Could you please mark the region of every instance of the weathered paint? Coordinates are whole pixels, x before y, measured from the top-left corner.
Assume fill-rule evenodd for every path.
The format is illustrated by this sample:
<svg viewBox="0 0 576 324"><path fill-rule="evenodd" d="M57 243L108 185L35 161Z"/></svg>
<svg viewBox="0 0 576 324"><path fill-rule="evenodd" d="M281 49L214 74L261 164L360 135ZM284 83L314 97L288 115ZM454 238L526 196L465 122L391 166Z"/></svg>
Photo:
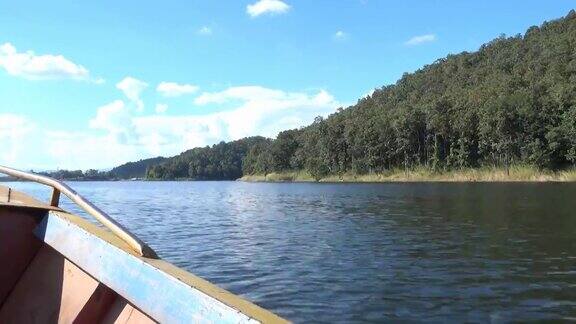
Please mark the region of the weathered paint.
<svg viewBox="0 0 576 324"><path fill-rule="evenodd" d="M58 204L60 193L64 194L71 201L79 207L85 212L100 222L100 223L125 241L141 255L150 258L158 258L157 254L144 242L130 232L103 211L79 194L64 182L47 176L19 170L0 165L0 172L15 178L22 179L51 187L53 189L53 193L50 204L54 207ZM7 203L11 202L11 190L9 188L8 193Z"/></svg>
<svg viewBox="0 0 576 324"><path fill-rule="evenodd" d="M38 209L48 210L52 210L63 211L59 207L51 206L46 204L23 193L16 191L4 186L0 186L0 207L6 206L15 207L22 207Z"/></svg>
<svg viewBox="0 0 576 324"><path fill-rule="evenodd" d="M124 246L98 228L72 215L58 212L50 212L39 225L35 232L38 237L51 246L92 276L110 288L157 321L165 323L189 323L193 322L210 323L247 323L270 322L285 323L283 319L206 282L160 260L153 260L139 257L133 254Z"/></svg>

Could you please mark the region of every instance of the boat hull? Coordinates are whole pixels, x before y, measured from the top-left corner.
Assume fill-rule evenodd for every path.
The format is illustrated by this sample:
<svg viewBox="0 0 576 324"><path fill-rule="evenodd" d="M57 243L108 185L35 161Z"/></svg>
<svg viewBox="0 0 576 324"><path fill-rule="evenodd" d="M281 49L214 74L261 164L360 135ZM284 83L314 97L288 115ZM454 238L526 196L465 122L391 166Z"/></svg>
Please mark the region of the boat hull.
<svg viewBox="0 0 576 324"><path fill-rule="evenodd" d="M12 191L10 200L0 204L0 260L6 260L0 270L0 323L235 323L282 323L287 322L276 315L232 294L161 259L152 259L140 256L124 241L109 231L82 218L53 207L47 206L24 195Z"/></svg>

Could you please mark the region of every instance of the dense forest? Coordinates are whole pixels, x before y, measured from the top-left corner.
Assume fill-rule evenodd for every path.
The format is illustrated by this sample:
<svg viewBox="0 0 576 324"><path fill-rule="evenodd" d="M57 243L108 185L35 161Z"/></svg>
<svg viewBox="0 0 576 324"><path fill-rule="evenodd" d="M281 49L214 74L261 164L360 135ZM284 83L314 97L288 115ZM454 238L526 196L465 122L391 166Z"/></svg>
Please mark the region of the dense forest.
<svg viewBox="0 0 576 324"><path fill-rule="evenodd" d="M460 168L471 168L489 165L508 169L510 165L529 165L554 170L573 166L576 162L576 13L572 10L565 18L529 28L525 34L508 37L502 36L482 46L478 51L471 53L465 52L443 58L413 73L406 74L394 85L386 86L359 100L356 105L338 111L326 118L319 117L308 127L281 132L274 141L257 137L190 150L148 169L147 176L152 179L190 178L195 179L234 179L247 174L264 174L294 170L306 171L318 179L328 175L378 173L394 168L424 167L439 171Z"/></svg>
<svg viewBox="0 0 576 324"><path fill-rule="evenodd" d="M104 181L116 179L114 175L109 172L91 169L86 171L78 170L60 170L54 171L36 172L38 174L51 177L60 180L85 181Z"/></svg>
<svg viewBox="0 0 576 324"><path fill-rule="evenodd" d="M435 171L442 171L491 166L507 169L513 165L524 165L546 170L563 169L576 166L576 13L572 10L566 17L529 28L525 34L511 37L501 36L482 46L475 52L447 56L413 73L407 73L395 84L378 89L371 95L361 99L355 105L338 111L326 118L318 117L307 127L283 131L274 139L254 137L189 150L171 158L158 157L124 164L107 172L94 170L58 171L42 173L63 180L108 180L138 178L164 179L228 180L247 175L303 171L317 179L346 174L376 174L395 169L424 168Z"/></svg>
<svg viewBox="0 0 576 324"><path fill-rule="evenodd" d="M266 148L272 141L263 137L251 137L227 143L223 142L211 146L196 148L186 151L177 156L171 158L160 164L150 167L147 172L148 179L183 179L206 180L230 180L240 178L243 174L243 166L246 162L248 151L260 147Z"/></svg>
<svg viewBox="0 0 576 324"><path fill-rule="evenodd" d="M61 180L76 181L98 181L121 180L137 178L144 178L149 167L163 162L167 158L161 157L157 157L155 158L146 159L135 162L130 162L116 167L109 171L103 171L91 169L85 171L79 170L61 170L36 172L38 174Z"/></svg>
<svg viewBox="0 0 576 324"><path fill-rule="evenodd" d="M163 162L167 159L163 157L156 157L154 158L145 159L135 162L129 162L114 168L110 172L111 175L116 178L121 179L144 178L148 169L152 166Z"/></svg>

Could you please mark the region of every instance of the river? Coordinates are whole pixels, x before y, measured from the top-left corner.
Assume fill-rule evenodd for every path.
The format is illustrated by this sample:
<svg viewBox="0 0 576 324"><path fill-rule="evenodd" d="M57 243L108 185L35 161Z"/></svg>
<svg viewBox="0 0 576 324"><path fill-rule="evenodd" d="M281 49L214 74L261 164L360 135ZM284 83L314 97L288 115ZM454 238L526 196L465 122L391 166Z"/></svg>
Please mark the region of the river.
<svg viewBox="0 0 576 324"><path fill-rule="evenodd" d="M201 182L71 182L70 185L147 242L165 259L185 269L295 322L353 323L358 322L402 321L503 322L511 321L576 319L576 184L547 183L479 184L418 183L406 184L352 184ZM45 199L49 198L49 190L30 183L3 183ZM68 203L63 202L64 209L77 210Z"/></svg>

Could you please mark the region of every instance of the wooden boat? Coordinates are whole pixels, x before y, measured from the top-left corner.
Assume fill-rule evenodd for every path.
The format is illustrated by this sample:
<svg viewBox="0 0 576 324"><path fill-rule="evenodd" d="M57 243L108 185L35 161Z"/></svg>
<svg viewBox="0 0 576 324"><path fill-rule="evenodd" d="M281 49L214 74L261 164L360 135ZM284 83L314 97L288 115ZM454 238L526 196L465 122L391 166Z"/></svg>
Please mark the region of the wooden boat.
<svg viewBox="0 0 576 324"><path fill-rule="evenodd" d="M0 166L0 173L53 187L50 203L43 203L25 194L0 186L0 304L0 323L244 323L287 323L282 318L181 269L160 259L152 249L95 206L65 184L54 179ZM104 226L98 226L76 215L69 213L58 207L61 193L66 196Z"/></svg>

